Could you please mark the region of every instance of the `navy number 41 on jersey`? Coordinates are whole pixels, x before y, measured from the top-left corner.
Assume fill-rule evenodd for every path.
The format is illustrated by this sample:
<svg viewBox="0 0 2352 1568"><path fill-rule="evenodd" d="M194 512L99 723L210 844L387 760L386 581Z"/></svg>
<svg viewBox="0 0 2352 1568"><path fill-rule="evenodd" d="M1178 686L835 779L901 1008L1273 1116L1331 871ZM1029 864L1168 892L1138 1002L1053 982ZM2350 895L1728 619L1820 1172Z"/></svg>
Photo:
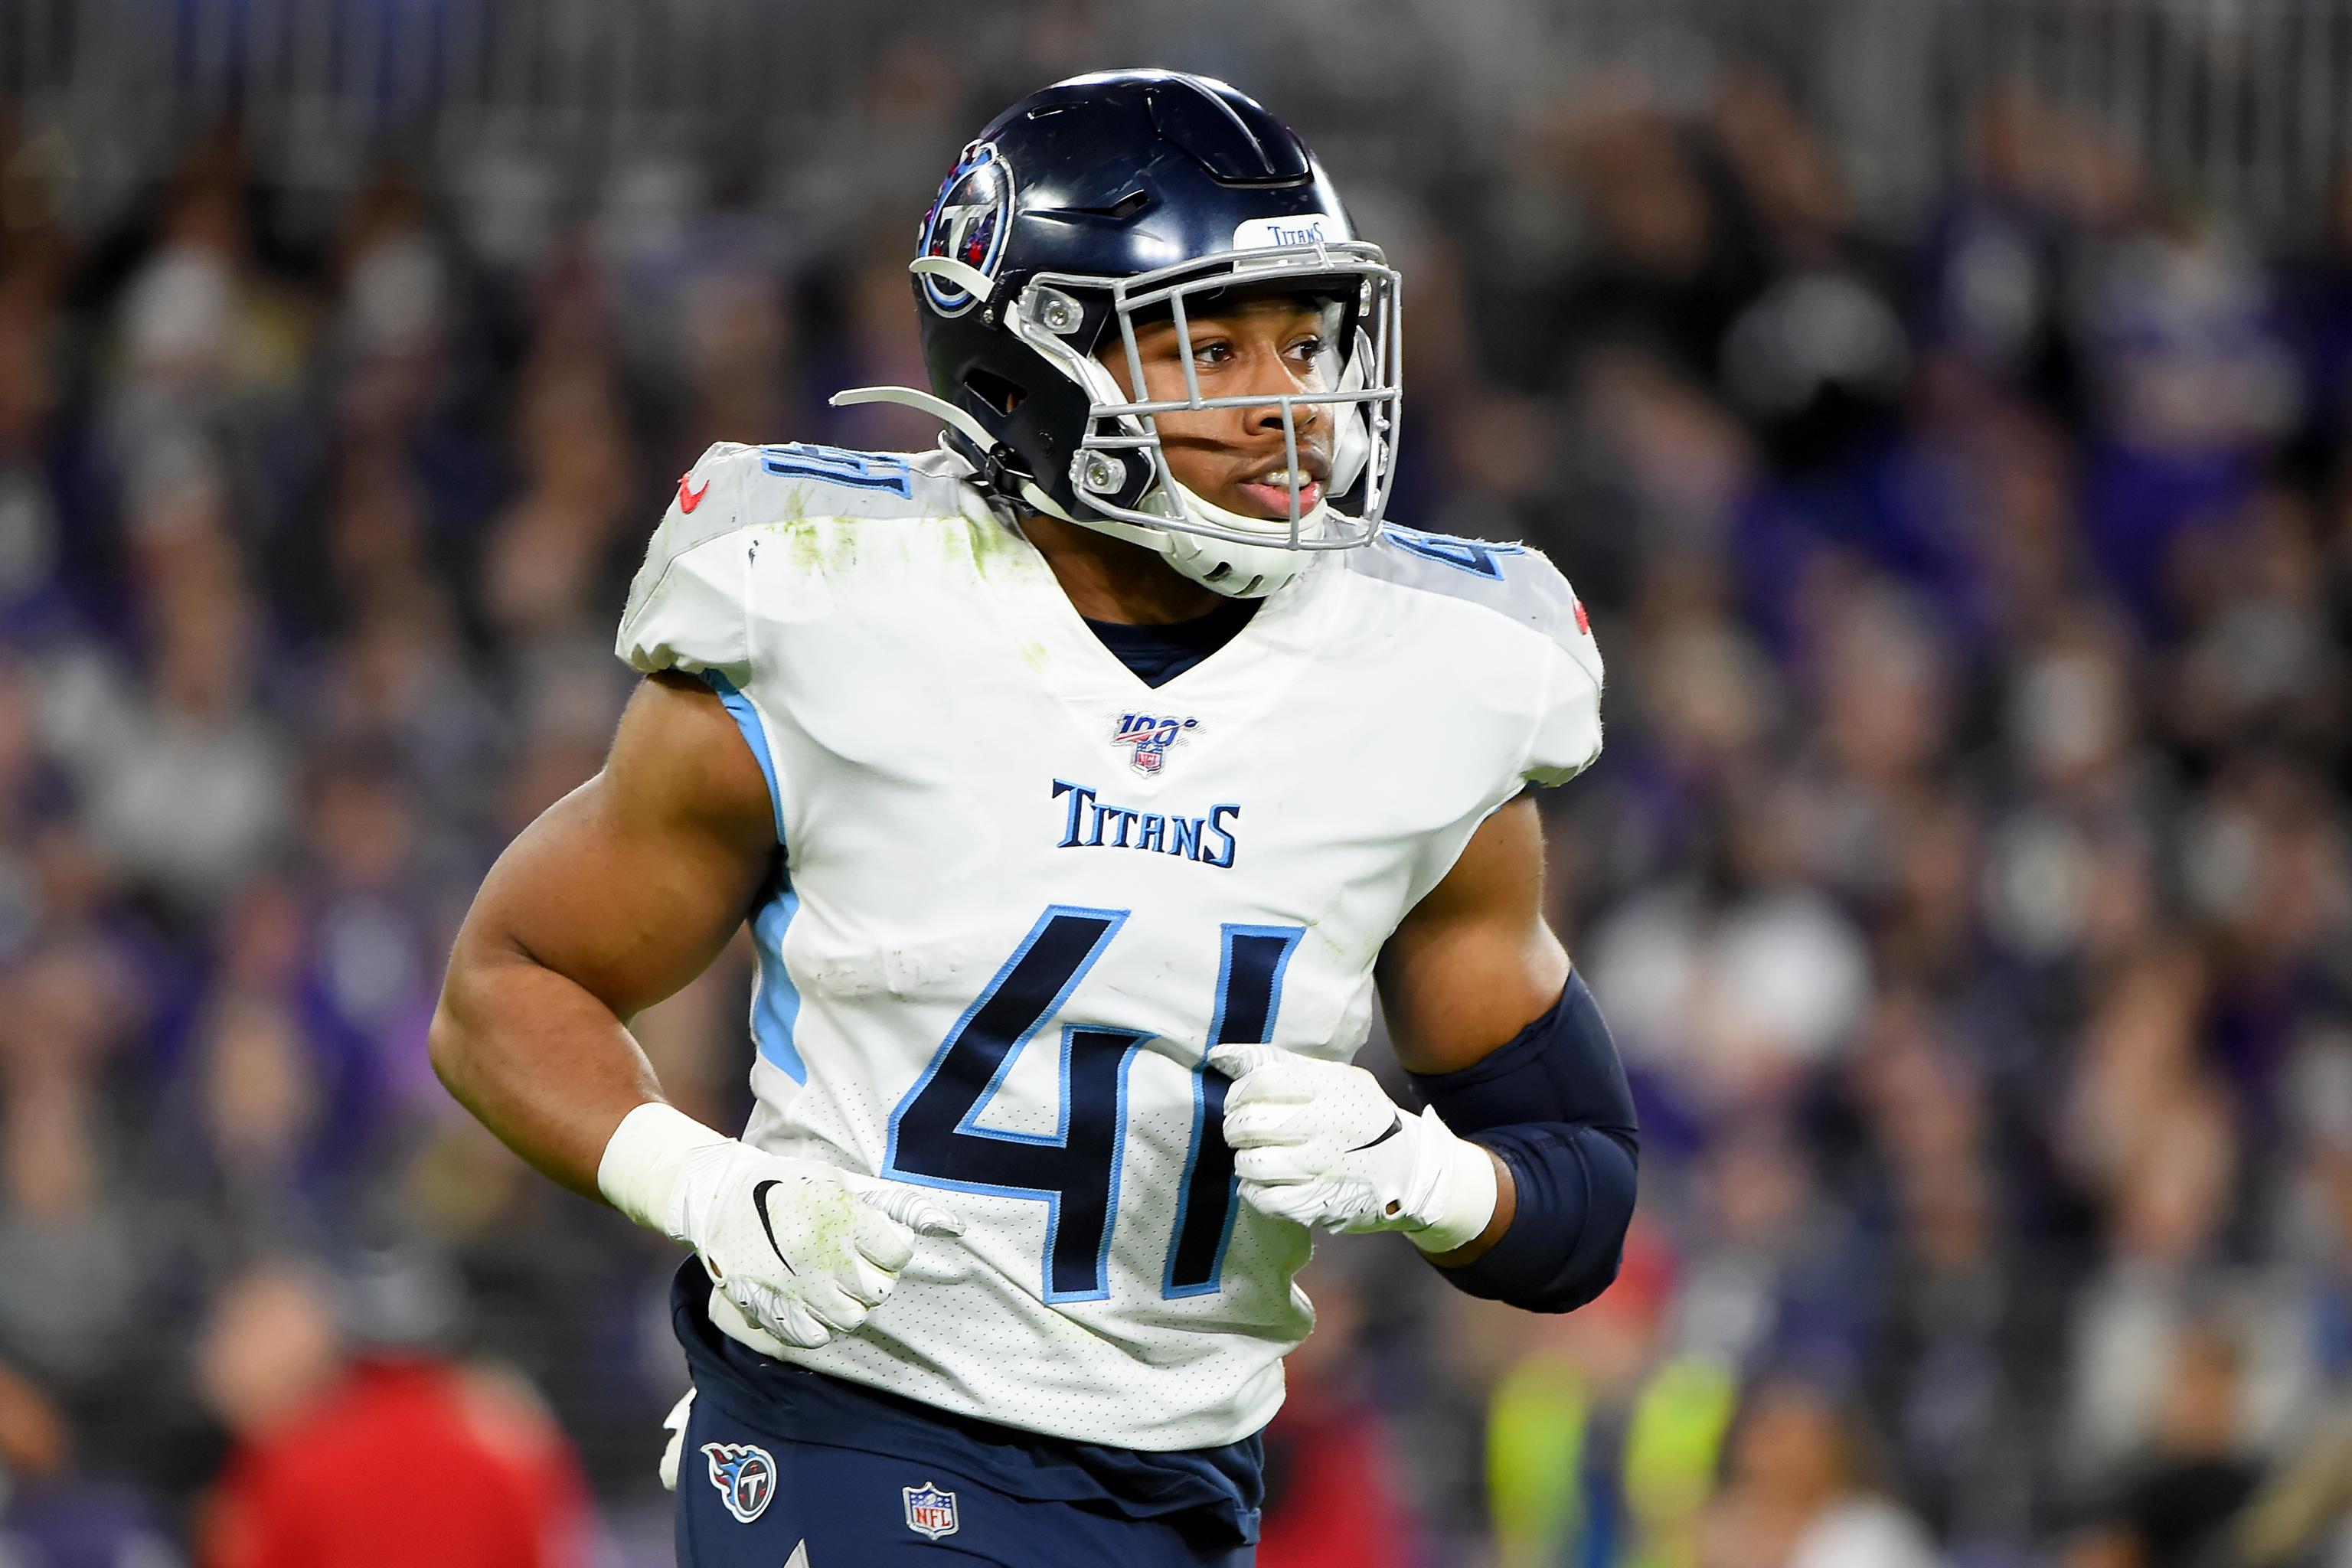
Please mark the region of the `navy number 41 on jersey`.
<svg viewBox="0 0 2352 1568"><path fill-rule="evenodd" d="M977 1123L1024 1046L1055 1016L1118 933L1129 911L1052 905L949 1034L929 1065L891 1116L885 1174L932 1187L1039 1200L1049 1205L1043 1299L1053 1303L1101 1300L1108 1296L1108 1259L1117 1213L1129 1065L1148 1034L1102 1026L1071 1023L1060 1032L1060 1125L1050 1136L986 1128ZM1226 1082L1202 1062L1194 1064L1194 1110L1190 1151L1163 1280L1163 1296L1192 1296L1216 1290L1237 1200L1231 1150L1220 1134ZM1218 997L1208 1046L1266 1041L1278 1006L1282 975L1303 929L1230 924L1223 925Z"/></svg>

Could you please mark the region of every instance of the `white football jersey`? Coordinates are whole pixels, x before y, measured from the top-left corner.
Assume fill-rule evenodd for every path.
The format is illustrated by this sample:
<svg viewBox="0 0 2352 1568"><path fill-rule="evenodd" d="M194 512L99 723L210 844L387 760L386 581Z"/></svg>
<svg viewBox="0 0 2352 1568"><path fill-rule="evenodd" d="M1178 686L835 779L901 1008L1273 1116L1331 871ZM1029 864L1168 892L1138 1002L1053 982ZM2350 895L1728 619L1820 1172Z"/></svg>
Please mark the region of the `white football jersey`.
<svg viewBox="0 0 2352 1568"><path fill-rule="evenodd" d="M1313 1321L1293 1277L1309 1256L1309 1232L1239 1203L1220 1125L1224 1080L1202 1063L1213 1044L1259 1041L1345 1061L1368 1036L1375 958L1402 916L1448 872L1478 824L1528 784L1565 781L1599 752L1601 661L1570 587L1536 552L1391 529L1370 548L1322 553L1218 652L1153 689L1093 637L1036 550L988 507L958 458L719 444L684 479L633 588L617 649L635 669L704 672L723 695L770 780L785 869L757 907L753 1144L931 1189L966 1221L961 1238L922 1238L894 1294L858 1331L814 1352L783 1348L714 1297L719 1327L772 1355L960 1414L1071 1438L1158 1451L1228 1443L1263 1426L1282 1400L1281 1360Z"/></svg>

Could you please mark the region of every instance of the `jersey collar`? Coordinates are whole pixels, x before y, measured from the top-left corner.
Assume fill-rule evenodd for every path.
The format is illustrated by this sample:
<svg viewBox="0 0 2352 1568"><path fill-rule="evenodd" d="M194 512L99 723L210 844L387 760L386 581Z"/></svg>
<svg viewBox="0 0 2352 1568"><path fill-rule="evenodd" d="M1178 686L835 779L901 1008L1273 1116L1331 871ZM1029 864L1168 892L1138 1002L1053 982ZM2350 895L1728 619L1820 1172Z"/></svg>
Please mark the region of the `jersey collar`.
<svg viewBox="0 0 2352 1568"><path fill-rule="evenodd" d="M1197 755L1213 748L1272 706L1309 668L1328 627L1347 574L1336 552L1318 552L1307 571L1264 599L1257 614L1223 647L1158 688L1149 687L1097 637L1069 599L1043 555L1015 527L993 513L972 519L975 564L996 616L1027 666L1083 731L1109 733L1122 715L1139 710L1179 711L1201 721L1202 729L1186 752Z"/></svg>

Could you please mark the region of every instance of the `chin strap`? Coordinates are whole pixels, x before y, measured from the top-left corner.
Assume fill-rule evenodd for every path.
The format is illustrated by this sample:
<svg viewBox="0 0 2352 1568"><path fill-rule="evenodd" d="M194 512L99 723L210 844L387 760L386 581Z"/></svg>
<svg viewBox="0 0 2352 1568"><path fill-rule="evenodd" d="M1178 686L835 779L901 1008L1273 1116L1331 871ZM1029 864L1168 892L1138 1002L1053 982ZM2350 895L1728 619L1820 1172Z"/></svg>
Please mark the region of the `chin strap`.
<svg viewBox="0 0 2352 1568"><path fill-rule="evenodd" d="M1211 502L1180 481L1171 479L1154 489L1140 505L1146 510L1176 510L1181 512L1181 520L1171 512L1171 521L1205 521L1236 534L1266 533L1274 521L1237 513ZM1299 536L1305 537L1326 523L1330 514L1328 501L1321 500L1298 519ZM1262 545L1254 542L1244 548L1267 548L1289 550L1290 524L1284 519L1278 534L1268 534Z"/></svg>

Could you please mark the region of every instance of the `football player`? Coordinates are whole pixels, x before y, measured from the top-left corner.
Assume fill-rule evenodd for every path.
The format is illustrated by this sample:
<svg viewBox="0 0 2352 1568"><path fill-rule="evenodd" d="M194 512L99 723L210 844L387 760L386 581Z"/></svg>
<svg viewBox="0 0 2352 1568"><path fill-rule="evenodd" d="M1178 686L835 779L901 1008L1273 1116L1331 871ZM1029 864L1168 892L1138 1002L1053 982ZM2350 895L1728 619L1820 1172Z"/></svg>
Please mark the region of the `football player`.
<svg viewBox="0 0 2352 1568"><path fill-rule="evenodd" d="M931 388L849 392L929 410L949 427L939 450L912 456L721 442L681 479L625 607L617 652L643 675L603 771L523 832L488 875L457 940L431 1045L456 1097L541 1171L692 1247L673 1300L696 1389L673 1422L680 1560L699 1566L866 1568L952 1552L1018 1565L1248 1563L1261 1497L1259 1431L1282 1401L1282 1360L1313 1321L1295 1279L1316 1231L1399 1231L1461 1290L1548 1312L1574 1309L1612 1279L1634 1199L1635 1117L1608 1030L1541 914L1542 843L1528 787L1565 782L1598 754L1602 666L1577 597L1540 554L1386 523L1400 415L1398 281L1294 132L1230 86L1177 73L1125 70L1070 79L1016 103L964 150L924 219L911 271ZM754 1116L733 1138L667 1105L626 1022L699 973L748 917L756 943ZM1403 1109L1354 1065L1377 994L1423 1110Z"/></svg>

